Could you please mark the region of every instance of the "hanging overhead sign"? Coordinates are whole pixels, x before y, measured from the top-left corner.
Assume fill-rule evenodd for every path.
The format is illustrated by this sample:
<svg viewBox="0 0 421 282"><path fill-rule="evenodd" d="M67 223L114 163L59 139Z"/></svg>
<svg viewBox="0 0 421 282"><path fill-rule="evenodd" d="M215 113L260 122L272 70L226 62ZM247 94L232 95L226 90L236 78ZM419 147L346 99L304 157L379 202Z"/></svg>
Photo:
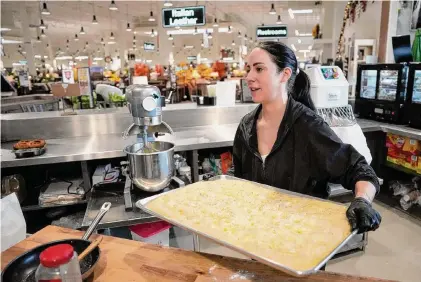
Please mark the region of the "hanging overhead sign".
<svg viewBox="0 0 421 282"><path fill-rule="evenodd" d="M268 39L287 38L288 36L288 30L286 25L278 25L274 26L260 26L256 28L256 38L259 39Z"/></svg>
<svg viewBox="0 0 421 282"><path fill-rule="evenodd" d="M162 17L163 27L174 27L178 26L182 27L195 26L201 26L206 24L205 6L196 6L194 7L188 7L166 8L162 9Z"/></svg>
<svg viewBox="0 0 421 282"><path fill-rule="evenodd" d="M144 45L144 50L147 51L151 51L155 50L155 44L153 43L145 42Z"/></svg>

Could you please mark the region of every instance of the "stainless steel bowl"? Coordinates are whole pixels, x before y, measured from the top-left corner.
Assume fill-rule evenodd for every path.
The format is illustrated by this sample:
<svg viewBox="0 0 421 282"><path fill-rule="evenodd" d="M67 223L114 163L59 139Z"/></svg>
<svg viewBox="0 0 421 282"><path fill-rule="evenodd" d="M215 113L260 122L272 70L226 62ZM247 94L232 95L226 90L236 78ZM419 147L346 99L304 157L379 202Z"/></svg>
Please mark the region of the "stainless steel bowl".
<svg viewBox="0 0 421 282"><path fill-rule="evenodd" d="M125 148L124 151L127 155L129 162L130 177L137 188L149 192L156 192L168 187L169 184L174 173L174 161L173 157L174 153L174 144L169 142L154 141L148 143L149 150L148 154L143 152L143 143L136 143Z"/></svg>

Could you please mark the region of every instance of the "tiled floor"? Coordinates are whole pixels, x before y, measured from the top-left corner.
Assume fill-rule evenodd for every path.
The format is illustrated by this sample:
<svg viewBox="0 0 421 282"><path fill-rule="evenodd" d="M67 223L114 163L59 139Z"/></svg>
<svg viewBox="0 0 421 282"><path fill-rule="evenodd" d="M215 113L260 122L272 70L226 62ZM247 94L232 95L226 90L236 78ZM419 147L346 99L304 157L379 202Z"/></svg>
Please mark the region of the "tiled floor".
<svg viewBox="0 0 421 282"><path fill-rule="evenodd" d="M389 279L401 281L421 282L421 224L405 215L381 204L375 204L375 206L382 216L382 223L380 228L376 231L369 234L368 245L364 254L329 263L328 264L326 270L335 272Z"/></svg>

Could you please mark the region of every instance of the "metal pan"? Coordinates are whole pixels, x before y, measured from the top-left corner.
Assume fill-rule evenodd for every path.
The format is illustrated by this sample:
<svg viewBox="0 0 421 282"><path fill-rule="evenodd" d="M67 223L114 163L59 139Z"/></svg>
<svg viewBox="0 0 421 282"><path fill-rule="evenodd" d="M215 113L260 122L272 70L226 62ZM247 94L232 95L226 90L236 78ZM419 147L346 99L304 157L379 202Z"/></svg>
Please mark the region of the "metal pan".
<svg viewBox="0 0 421 282"><path fill-rule="evenodd" d="M354 231L342 242L328 255L313 268L303 271L294 269L276 262L254 254L236 246L235 246L197 230L165 217L150 210L145 205L150 201L168 193L172 193L180 189L186 189L183 187L143 199L136 202L136 206L142 210L172 224L209 239L221 245L243 254L244 255L251 258L296 277L307 276L315 273L322 267L357 233L357 230ZM284 193L301 197L309 198L317 200L328 201L314 197L289 191L253 182L251 183L265 188ZM220 180L237 180L251 182L238 178L224 175L211 178L209 181Z"/></svg>
<svg viewBox="0 0 421 282"><path fill-rule="evenodd" d="M103 205L95 218L81 239L70 239L55 241L41 245L24 253L16 258L7 265L2 273L2 277L1 281L14 282L36 282L35 277L35 272L40 263L39 260L39 255L48 247L59 244L71 244L78 255L84 251L91 243L88 239L95 229L107 211L108 211L112 203L106 202ZM87 279L93 272L95 267L99 260L100 256L100 248L97 246L83 259L79 262L83 280Z"/></svg>

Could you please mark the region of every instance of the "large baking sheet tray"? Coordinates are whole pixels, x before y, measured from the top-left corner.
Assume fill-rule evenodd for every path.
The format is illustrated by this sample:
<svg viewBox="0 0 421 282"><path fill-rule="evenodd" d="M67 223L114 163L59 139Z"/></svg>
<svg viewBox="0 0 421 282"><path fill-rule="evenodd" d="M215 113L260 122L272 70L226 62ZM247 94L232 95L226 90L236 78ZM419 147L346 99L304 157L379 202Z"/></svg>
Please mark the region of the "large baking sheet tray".
<svg viewBox="0 0 421 282"><path fill-rule="evenodd" d="M243 249L208 235L207 234L184 225L176 221L156 213L148 209L145 205L149 202L163 195L177 191L179 189L185 189L187 186L156 195L137 201L136 206L142 210L170 223L184 229L209 239L221 245L229 248L253 259L294 276L300 277L301 276L307 276L315 273L331 259L357 232L357 230L354 231L342 242L328 255L313 268L304 271L296 270L284 265L249 252ZM253 182L253 184L279 192L297 196L309 198L317 200L329 201L305 195L274 187ZM217 176L210 179L207 181L222 180L233 180L248 181L242 179L230 176L223 175L221 176Z"/></svg>

